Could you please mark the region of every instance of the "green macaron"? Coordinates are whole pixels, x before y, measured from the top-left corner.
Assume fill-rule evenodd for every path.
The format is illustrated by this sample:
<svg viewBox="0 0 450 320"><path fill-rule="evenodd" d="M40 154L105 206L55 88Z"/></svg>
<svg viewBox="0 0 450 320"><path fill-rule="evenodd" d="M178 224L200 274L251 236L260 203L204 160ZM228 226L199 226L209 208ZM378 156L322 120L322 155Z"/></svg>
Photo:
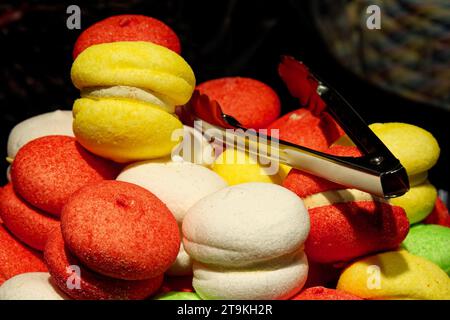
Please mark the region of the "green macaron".
<svg viewBox="0 0 450 320"><path fill-rule="evenodd" d="M450 228L438 225L431 225L420 224L411 227L408 235L401 245L412 254L420 256L433 262L443 269L446 273L450 275Z"/></svg>

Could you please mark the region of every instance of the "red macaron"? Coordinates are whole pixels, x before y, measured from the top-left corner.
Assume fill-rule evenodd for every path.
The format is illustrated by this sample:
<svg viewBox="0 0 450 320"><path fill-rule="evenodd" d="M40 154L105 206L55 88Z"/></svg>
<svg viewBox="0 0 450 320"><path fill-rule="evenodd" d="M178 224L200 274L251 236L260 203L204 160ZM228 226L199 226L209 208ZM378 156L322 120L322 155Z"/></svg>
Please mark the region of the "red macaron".
<svg viewBox="0 0 450 320"><path fill-rule="evenodd" d="M13 188L12 184L9 184L0 190L0 216L4 224L12 234L20 240L31 247L38 250L43 250L49 233L55 228L59 226L59 221L40 210L35 208L30 205L17 195Z"/></svg>
<svg viewBox="0 0 450 320"><path fill-rule="evenodd" d="M63 136L46 136L31 141L20 149L13 162L11 170L11 175L14 188L19 195L32 205L46 212L59 216L63 206L67 201L70 195L86 184L107 179L115 179L120 170L119 166L107 160L98 157L85 150L73 137Z"/></svg>
<svg viewBox="0 0 450 320"><path fill-rule="evenodd" d="M448 227L450 228L450 215L448 209L440 198L438 197L436 200L434 209L433 210L426 218L423 222L425 224L434 224L443 226Z"/></svg>
<svg viewBox="0 0 450 320"><path fill-rule="evenodd" d="M83 50L93 45L103 43L108 43L120 41L142 41L151 42L166 47L180 55L181 47L179 39L175 32L168 26L162 22L156 19L142 15L116 15L100 21L92 25L81 33L74 46L73 55L74 60Z"/></svg>
<svg viewBox="0 0 450 320"><path fill-rule="evenodd" d="M323 263L345 262L368 254L397 248L405 238L409 230L409 223L404 210L400 207L373 201L347 202L345 203L336 203L332 205L309 209L310 219L310 232L305 244L305 251L309 259L315 261Z"/></svg>
<svg viewBox="0 0 450 320"><path fill-rule="evenodd" d="M19 274L30 272L47 272L47 268L39 253L24 245L15 238L6 230L2 224L0 224L0 285L5 281Z"/></svg>
<svg viewBox="0 0 450 320"><path fill-rule="evenodd" d="M129 281L110 278L93 272L81 264L79 260L68 251L64 243L60 229L55 229L49 237L44 252L44 257L48 267L49 272L56 285L64 292L72 298L79 300L139 300L147 298L158 291L163 279L162 275L147 280ZM78 275L76 271L80 271ZM73 267L78 267L77 270Z"/></svg>
<svg viewBox="0 0 450 320"><path fill-rule="evenodd" d="M324 151L344 133L344 132L329 114L324 112L319 115L315 115L305 108L301 108L285 115L275 121L268 126L268 129L279 129L279 139L316 150L320 151Z"/></svg>
<svg viewBox="0 0 450 320"><path fill-rule="evenodd" d="M265 128L279 116L280 112L280 101L276 92L267 85L259 81L250 78L236 77L227 77L204 82L197 86L197 90L206 95L212 100L217 101L225 114L232 116L238 120L244 127L256 129Z"/></svg>
<svg viewBox="0 0 450 320"><path fill-rule="evenodd" d="M87 266L98 273L115 278L127 280L141 280L155 277L164 273L176 259L180 245L180 239L179 230L175 218L163 202L150 192L143 188L133 184L119 181L105 181L83 187L72 196L64 208L61 217L61 226L64 240L69 250Z"/></svg>
<svg viewBox="0 0 450 320"><path fill-rule="evenodd" d="M331 289L319 286L313 287L307 289L303 291L299 294L295 296L292 300L364 300L361 298L353 295L340 290L335 289Z"/></svg>
<svg viewBox="0 0 450 320"><path fill-rule="evenodd" d="M308 208L310 219L310 232L305 244L305 251L309 259L321 263L332 263L349 261L358 257L383 250L395 249L404 240L409 230L409 223L405 211L400 207L379 200L374 201L362 200L354 200L346 202L326 204ZM304 200L311 196L322 192L347 189L340 185L293 168L283 182L283 186L291 190ZM336 154L360 154L355 147L339 147L328 152Z"/></svg>

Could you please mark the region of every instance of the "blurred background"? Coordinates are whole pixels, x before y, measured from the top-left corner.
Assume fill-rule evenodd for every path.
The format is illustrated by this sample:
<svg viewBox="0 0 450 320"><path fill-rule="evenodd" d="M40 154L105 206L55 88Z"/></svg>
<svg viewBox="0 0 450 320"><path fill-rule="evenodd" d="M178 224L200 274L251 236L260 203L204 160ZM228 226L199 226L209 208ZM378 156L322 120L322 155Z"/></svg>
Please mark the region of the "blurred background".
<svg viewBox="0 0 450 320"><path fill-rule="evenodd" d="M194 69L198 82L225 76L246 76L259 79L276 89L283 101L283 114L300 106L290 96L276 73L280 55L288 54L302 60L344 95L368 123L399 121L417 125L431 132L438 140L441 147L441 158L430 174L431 181L440 189L450 190L449 158L450 82L450 0L312 0L224 1L176 0L154 1L149 0L107 1L14 1L0 2L0 155L6 156L6 143L9 132L15 124L34 115L58 109L71 109L72 104L79 94L70 82L71 52L77 36L92 23L116 14L142 14L158 18L173 28L182 41L182 54ZM366 26L366 7L377 3L381 9L381 30L369 30ZM81 9L81 30L70 30L66 28L67 6L77 4ZM0 161L0 185L6 184L6 161Z"/></svg>

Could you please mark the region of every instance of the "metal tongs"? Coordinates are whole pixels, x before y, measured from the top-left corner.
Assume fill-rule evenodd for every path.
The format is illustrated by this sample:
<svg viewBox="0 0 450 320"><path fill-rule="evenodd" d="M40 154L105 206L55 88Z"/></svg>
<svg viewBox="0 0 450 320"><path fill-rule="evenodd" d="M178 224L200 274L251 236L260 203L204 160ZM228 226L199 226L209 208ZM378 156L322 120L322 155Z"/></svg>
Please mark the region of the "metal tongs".
<svg viewBox="0 0 450 320"><path fill-rule="evenodd" d="M213 129L245 142L237 145L232 140L219 138L215 135L215 143L222 143L227 146L236 147L251 154L273 160L348 187L358 189L380 197L389 198L401 196L409 190L409 182L406 170L351 106L340 94L313 75L304 64L291 57L284 56L279 67L279 73L293 96L299 99L302 105L306 105L315 115L325 110L333 117L363 154L363 157L351 157L335 156L277 139L275 144L272 138L257 131L245 128L234 118L223 113L219 104L200 92L196 91L188 104L179 108L177 112L180 118L185 124L193 126L194 121L201 120L203 134ZM258 150L271 150L271 152L259 152ZM243 129L231 131L226 129Z"/></svg>

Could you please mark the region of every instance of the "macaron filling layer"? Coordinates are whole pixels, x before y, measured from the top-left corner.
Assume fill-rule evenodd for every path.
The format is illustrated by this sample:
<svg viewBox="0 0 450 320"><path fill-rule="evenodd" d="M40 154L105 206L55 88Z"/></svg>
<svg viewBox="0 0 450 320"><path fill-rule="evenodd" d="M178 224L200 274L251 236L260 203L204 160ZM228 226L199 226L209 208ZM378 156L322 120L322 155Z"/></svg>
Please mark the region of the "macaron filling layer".
<svg viewBox="0 0 450 320"><path fill-rule="evenodd" d="M363 201L372 201L388 203L387 201L381 198L377 197L365 192L355 189L342 189L340 190L334 190L326 191L318 193L308 196L303 199L305 205L307 209L310 209L319 207L332 205L336 203L343 203Z"/></svg>
<svg viewBox="0 0 450 320"><path fill-rule="evenodd" d="M151 104L153 106L158 107L164 111L173 114L175 113L175 106L169 102L162 94L157 94L151 90L143 88L134 87L130 86L100 86L96 87L89 87L81 89L81 97L84 98L97 99L106 98L129 99Z"/></svg>

